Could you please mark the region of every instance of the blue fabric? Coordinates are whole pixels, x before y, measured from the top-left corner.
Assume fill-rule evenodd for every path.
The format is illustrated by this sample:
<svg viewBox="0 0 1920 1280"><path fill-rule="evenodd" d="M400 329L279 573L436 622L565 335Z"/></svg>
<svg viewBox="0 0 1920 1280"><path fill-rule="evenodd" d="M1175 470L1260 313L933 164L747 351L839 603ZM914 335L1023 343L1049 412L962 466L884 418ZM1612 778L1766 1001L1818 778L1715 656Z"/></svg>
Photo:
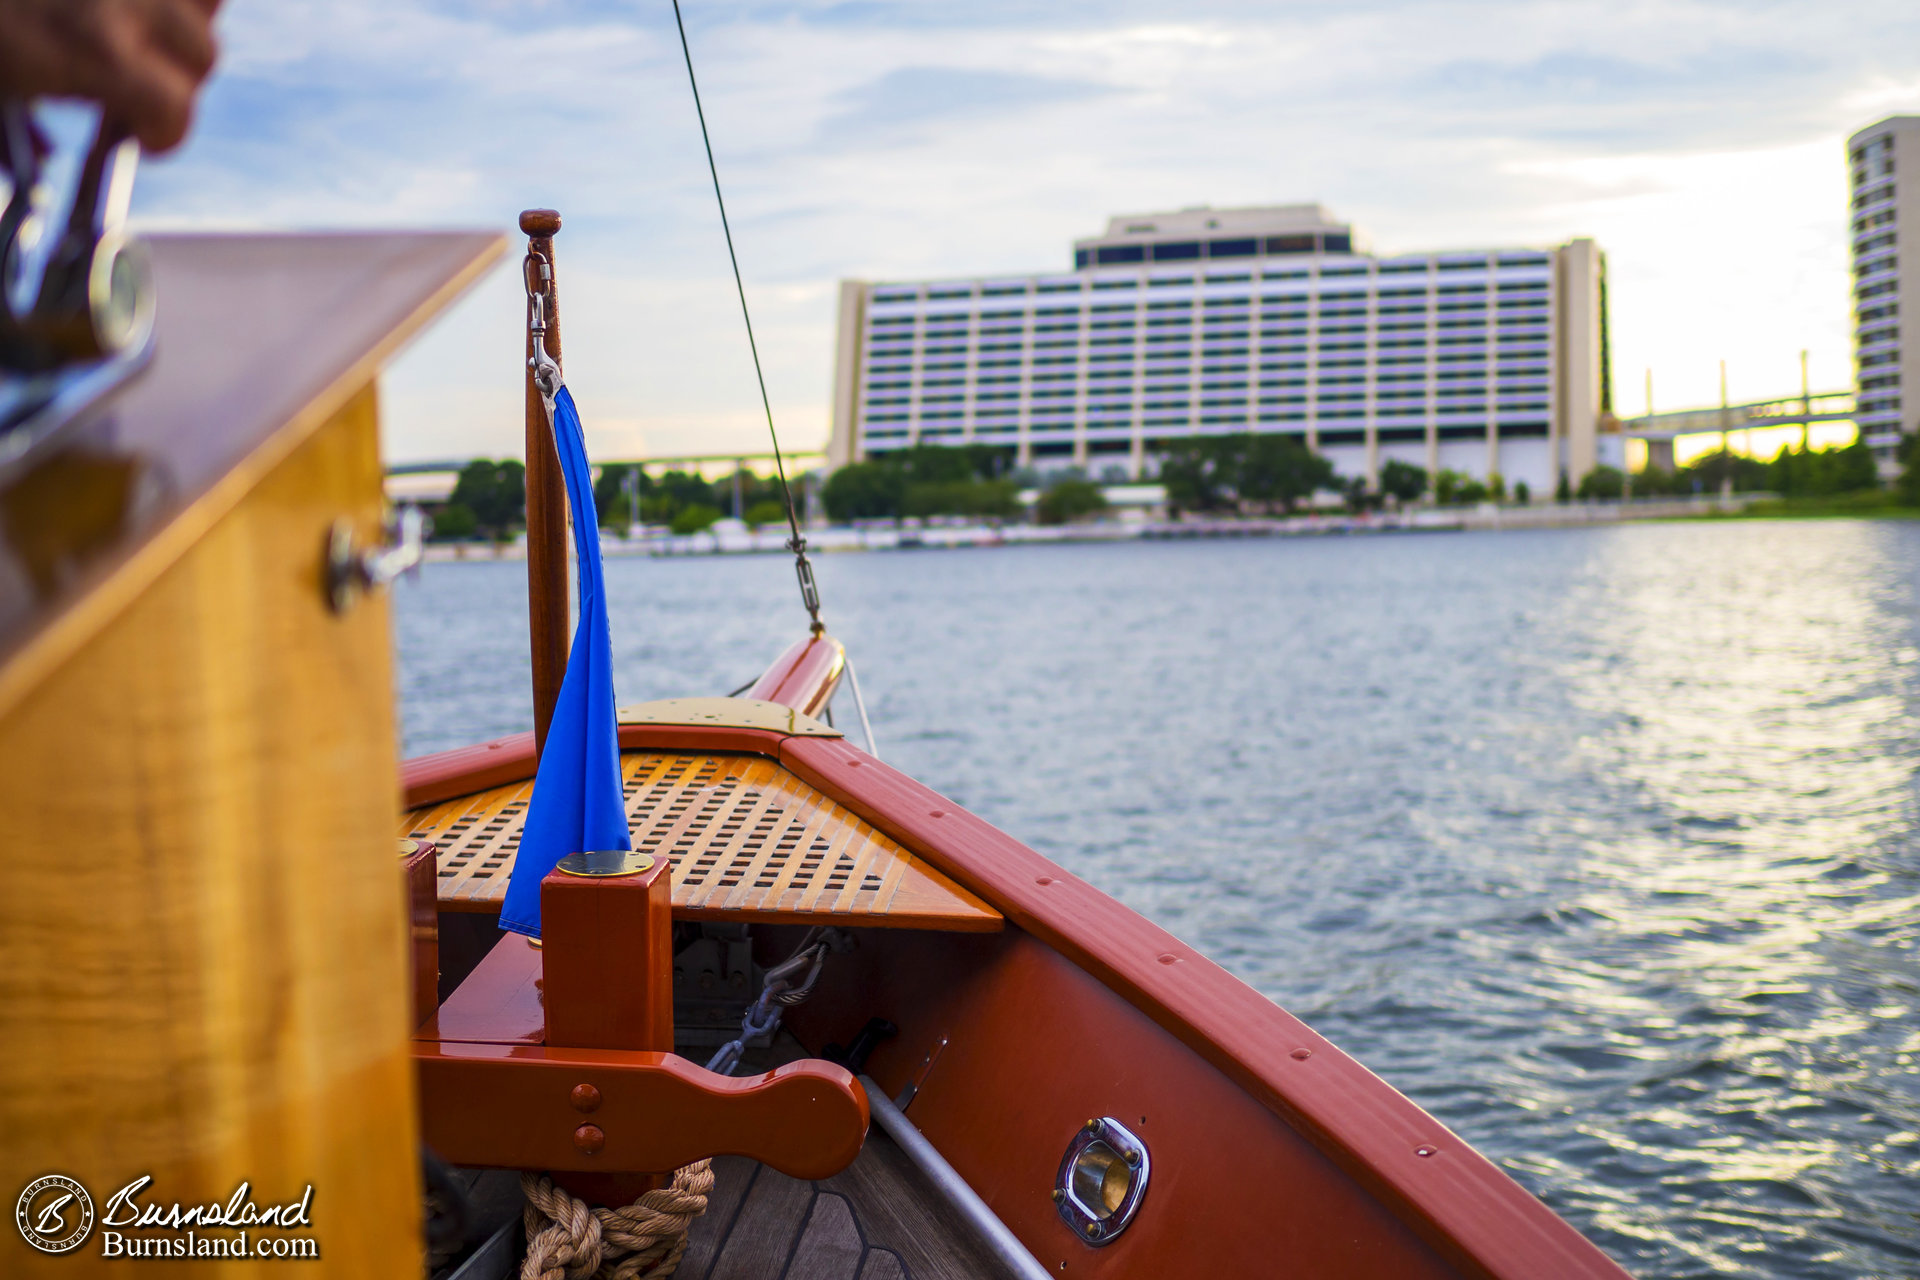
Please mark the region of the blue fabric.
<svg viewBox="0 0 1920 1280"><path fill-rule="evenodd" d="M500 919L501 928L540 937L540 883L562 857L577 852L632 849L624 805L608 621L596 511L580 419L569 391L563 386L556 397L553 417L556 441L571 509L578 573L578 619L568 662L539 763L534 790Z"/></svg>

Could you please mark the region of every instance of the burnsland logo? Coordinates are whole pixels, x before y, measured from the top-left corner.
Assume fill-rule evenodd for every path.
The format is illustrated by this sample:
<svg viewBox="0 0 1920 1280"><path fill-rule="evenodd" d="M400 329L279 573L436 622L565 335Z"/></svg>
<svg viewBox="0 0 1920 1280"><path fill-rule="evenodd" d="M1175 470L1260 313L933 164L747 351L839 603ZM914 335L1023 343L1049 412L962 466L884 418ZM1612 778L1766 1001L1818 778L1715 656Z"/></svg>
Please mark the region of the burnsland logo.
<svg viewBox="0 0 1920 1280"><path fill-rule="evenodd" d="M86 1189L76 1180L65 1175L51 1174L36 1179L25 1188L16 1202L16 1224L27 1243L41 1252L58 1255L70 1252L84 1243L94 1226L94 1206Z"/></svg>
<svg viewBox="0 0 1920 1280"><path fill-rule="evenodd" d="M242 1181L224 1204L162 1205L139 1200L153 1180L144 1174L109 1196L98 1216L102 1258L197 1258L318 1259L318 1242L311 1235L289 1234L311 1230L312 1185L297 1199L283 1204L255 1205L249 1182ZM48 1254L68 1254L84 1243L97 1225L93 1201L80 1182L64 1175L46 1175L29 1184L16 1203L16 1225L30 1246Z"/></svg>

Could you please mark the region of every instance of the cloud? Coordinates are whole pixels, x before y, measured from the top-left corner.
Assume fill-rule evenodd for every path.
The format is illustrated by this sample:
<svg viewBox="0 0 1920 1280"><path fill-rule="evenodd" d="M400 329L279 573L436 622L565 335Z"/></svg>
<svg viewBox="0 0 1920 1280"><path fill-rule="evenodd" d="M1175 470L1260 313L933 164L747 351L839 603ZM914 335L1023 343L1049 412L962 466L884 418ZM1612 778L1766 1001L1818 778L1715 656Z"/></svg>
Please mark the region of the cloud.
<svg viewBox="0 0 1920 1280"><path fill-rule="evenodd" d="M1514 63L1472 58L1443 64L1431 78L1434 89L1503 110L1553 105L1594 106L1706 100L1722 104L1729 93L1779 77L1795 77L1816 68L1816 60L1787 50L1722 48L1667 62L1573 49L1560 49Z"/></svg>
<svg viewBox="0 0 1920 1280"><path fill-rule="evenodd" d="M683 5L781 431L796 446L825 438L837 281L1064 268L1072 238L1099 230L1109 214L1201 204L1322 201L1393 251L1600 238L1613 274L1617 376L1630 403L1649 363L1668 403L1712 394L1719 357L1760 393L1797 389L1797 348L1812 347L1818 381L1844 381L1848 351L1843 136L1882 115L1920 108L1920 7L1869 0L1803 4L1724 0L1366 0L1335 6L1196 0L1176 12L1134 0L928 4L916 0ZM135 213L150 225L491 226L509 232L519 208L549 204L567 217L559 248L569 361L595 447L701 452L758 446L757 398L670 7L633 0L279 0L222 9L223 59L188 147L142 170ZM518 302L509 273L490 282L400 360L390 379L387 449L396 458L519 448Z"/></svg>
<svg viewBox="0 0 1920 1280"><path fill-rule="evenodd" d="M1012 112L1045 104L1088 99L1115 92L1114 87L1096 82L1003 71L937 66L914 66L897 68L839 95L840 109L821 122L822 139L860 139L908 129L920 134L926 125L951 123L965 118Z"/></svg>

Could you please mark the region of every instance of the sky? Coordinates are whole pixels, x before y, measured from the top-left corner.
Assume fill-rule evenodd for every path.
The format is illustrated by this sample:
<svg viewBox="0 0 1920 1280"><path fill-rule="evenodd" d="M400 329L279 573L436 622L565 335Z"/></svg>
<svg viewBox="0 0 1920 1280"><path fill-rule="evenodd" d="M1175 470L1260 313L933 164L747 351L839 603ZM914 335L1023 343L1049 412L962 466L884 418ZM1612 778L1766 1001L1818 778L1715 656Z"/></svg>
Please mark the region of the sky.
<svg viewBox="0 0 1920 1280"><path fill-rule="evenodd" d="M1135 3L1131 0L731 3L682 0L781 440L790 449L818 448L827 438L837 282L1068 269L1071 244L1120 212L1316 201L1357 225L1381 253L1536 245L1592 236L1608 256L1616 411L1644 413L1648 369L1659 410L1717 403L1721 359L1735 400L1799 392L1799 351L1808 349L1815 391L1850 387L1845 136L1889 114L1920 113L1920 7L1909 3L1536 0L1532 3ZM553 206L566 220L556 244L567 370L597 459L764 449L765 427L668 0L228 0L219 17L223 52L188 145L142 166L133 215L145 228L494 228L514 236L509 260L397 359L383 381L386 456L393 462L519 454L522 428L518 210Z"/></svg>

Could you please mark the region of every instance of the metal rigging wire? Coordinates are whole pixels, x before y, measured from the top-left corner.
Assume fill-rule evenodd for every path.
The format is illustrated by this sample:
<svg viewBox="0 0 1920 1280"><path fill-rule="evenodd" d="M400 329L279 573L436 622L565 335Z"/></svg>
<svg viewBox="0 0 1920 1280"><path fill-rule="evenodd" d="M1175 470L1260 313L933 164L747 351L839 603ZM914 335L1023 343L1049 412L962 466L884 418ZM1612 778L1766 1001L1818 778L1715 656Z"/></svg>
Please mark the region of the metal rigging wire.
<svg viewBox="0 0 1920 1280"><path fill-rule="evenodd" d="M760 395L773 447L776 470L790 528L788 547L796 556L796 571L804 604L810 617L812 631L817 634L824 631L817 588L784 466L741 274L727 216L719 177L692 61L679 0L673 0L673 8L728 252L745 325Z"/></svg>

